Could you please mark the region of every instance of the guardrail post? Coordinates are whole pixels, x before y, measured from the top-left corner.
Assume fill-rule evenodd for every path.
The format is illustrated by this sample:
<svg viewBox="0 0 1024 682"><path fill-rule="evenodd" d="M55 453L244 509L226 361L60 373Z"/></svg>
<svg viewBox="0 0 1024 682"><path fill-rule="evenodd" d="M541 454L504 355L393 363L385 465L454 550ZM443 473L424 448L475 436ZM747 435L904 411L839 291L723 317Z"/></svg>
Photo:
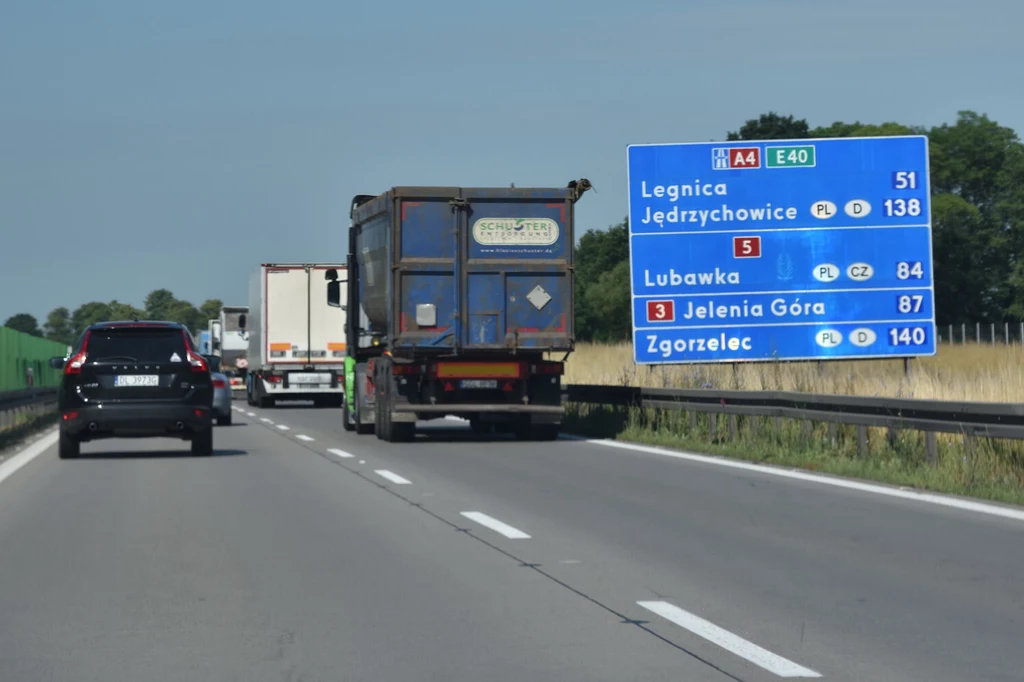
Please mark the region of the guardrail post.
<svg viewBox="0 0 1024 682"><path fill-rule="evenodd" d="M858 456L862 458L866 457L868 444L867 439L867 430L866 426L860 425L857 428L858 452Z"/></svg>
<svg viewBox="0 0 1024 682"><path fill-rule="evenodd" d="M691 436L696 433L697 427L697 412L691 409L689 412L689 424Z"/></svg>
<svg viewBox="0 0 1024 682"><path fill-rule="evenodd" d="M737 436L737 416L734 414L729 414L729 437L730 441L735 441Z"/></svg>
<svg viewBox="0 0 1024 682"><path fill-rule="evenodd" d="M802 428L802 438L805 444L809 444L812 438L812 433L813 425L810 420L802 420L801 424Z"/></svg>
<svg viewBox="0 0 1024 682"><path fill-rule="evenodd" d="M712 412L713 413L708 413L709 435L710 440L713 441L715 440L717 428L717 414Z"/></svg>
<svg viewBox="0 0 1024 682"><path fill-rule="evenodd" d="M935 432L929 431L926 431L924 434L926 461L934 467L937 463L937 441Z"/></svg>
<svg viewBox="0 0 1024 682"><path fill-rule="evenodd" d="M832 447L836 447L838 439L837 438L837 424L834 422L828 422L828 435L830 443Z"/></svg>

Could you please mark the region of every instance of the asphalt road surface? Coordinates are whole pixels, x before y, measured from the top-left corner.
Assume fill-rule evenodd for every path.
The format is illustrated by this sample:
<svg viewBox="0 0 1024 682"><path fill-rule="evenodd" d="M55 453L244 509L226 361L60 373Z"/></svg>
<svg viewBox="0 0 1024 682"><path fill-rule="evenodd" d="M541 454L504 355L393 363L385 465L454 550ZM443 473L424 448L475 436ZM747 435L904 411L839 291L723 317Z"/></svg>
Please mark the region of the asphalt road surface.
<svg viewBox="0 0 1024 682"><path fill-rule="evenodd" d="M257 410L236 402L235 425L216 429L214 458L194 458L182 441L108 441L84 445L80 461L59 461L50 437L0 464L0 680L69 682L394 680L587 682L635 680L711 681L799 679L949 682L1024 679L1024 514L997 515L709 463L570 440L539 444L473 437L464 424L448 420L427 424L414 444L393 445L342 431L339 411L301 406Z"/></svg>

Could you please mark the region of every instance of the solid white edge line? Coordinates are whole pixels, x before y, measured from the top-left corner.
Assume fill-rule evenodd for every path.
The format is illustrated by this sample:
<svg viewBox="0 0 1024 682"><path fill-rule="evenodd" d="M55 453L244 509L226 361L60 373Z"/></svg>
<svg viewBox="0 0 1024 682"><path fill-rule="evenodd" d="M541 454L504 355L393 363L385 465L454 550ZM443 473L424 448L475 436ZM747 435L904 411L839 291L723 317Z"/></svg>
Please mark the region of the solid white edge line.
<svg viewBox="0 0 1024 682"><path fill-rule="evenodd" d="M396 484L402 485L405 484L410 484L412 482L388 470L381 470L375 470L376 474Z"/></svg>
<svg viewBox="0 0 1024 682"><path fill-rule="evenodd" d="M288 426L279 424L277 427L280 430L285 431L290 430L290 426L289 428Z"/></svg>
<svg viewBox="0 0 1024 682"><path fill-rule="evenodd" d="M638 605L708 641L780 677L787 678L818 678L823 676L819 673L806 668L764 649L710 622L665 601L637 601Z"/></svg>
<svg viewBox="0 0 1024 682"><path fill-rule="evenodd" d="M58 430L53 431L44 435L21 450L14 454L0 465L0 483L1 483L38 456L57 443L58 437Z"/></svg>
<svg viewBox="0 0 1024 682"><path fill-rule="evenodd" d="M896 489L874 484L795 471L778 469L753 463L734 460L621 442L596 439L583 439L583 442L684 460L743 470L853 490L991 515L1024 522L1024 510L1005 507L935 494Z"/></svg>
<svg viewBox="0 0 1024 682"><path fill-rule="evenodd" d="M347 459L350 458L354 458L354 455L339 449L335 448L327 449L327 452L338 457Z"/></svg>
<svg viewBox="0 0 1024 682"><path fill-rule="evenodd" d="M461 512L461 515L475 522L499 533L510 539L530 539L531 536L511 526L480 512L473 511L471 512Z"/></svg>
<svg viewBox="0 0 1024 682"><path fill-rule="evenodd" d="M314 441L314 439L313 438L303 434L298 434L300 435L296 435L296 438L303 441L310 442Z"/></svg>

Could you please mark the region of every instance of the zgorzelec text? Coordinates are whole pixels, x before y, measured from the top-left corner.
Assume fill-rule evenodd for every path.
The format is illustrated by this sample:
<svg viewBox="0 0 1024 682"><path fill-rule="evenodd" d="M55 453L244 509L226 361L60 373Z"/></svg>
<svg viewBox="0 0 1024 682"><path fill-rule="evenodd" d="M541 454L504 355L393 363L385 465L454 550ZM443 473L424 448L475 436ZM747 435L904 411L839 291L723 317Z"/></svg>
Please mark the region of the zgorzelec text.
<svg viewBox="0 0 1024 682"><path fill-rule="evenodd" d="M648 345L647 352L667 358L671 356L673 352L678 353L694 352L698 353L707 352L752 350L752 339L748 336L735 336L722 332L716 336L681 338L672 339L661 338L656 334L647 334Z"/></svg>
<svg viewBox="0 0 1024 682"><path fill-rule="evenodd" d="M674 206L668 210L652 210L650 205L644 206L644 217L639 221L643 224L655 223L661 227L667 224L693 223L704 227L709 223L763 221L774 221L795 220L798 216L798 209L794 207L778 207L766 202L763 206L735 208L723 203L720 208L710 209L687 209ZM728 196L727 183L702 183L697 178L694 183L689 185L655 185L649 189L646 181L641 181L641 198L664 198L673 203L683 197Z"/></svg>

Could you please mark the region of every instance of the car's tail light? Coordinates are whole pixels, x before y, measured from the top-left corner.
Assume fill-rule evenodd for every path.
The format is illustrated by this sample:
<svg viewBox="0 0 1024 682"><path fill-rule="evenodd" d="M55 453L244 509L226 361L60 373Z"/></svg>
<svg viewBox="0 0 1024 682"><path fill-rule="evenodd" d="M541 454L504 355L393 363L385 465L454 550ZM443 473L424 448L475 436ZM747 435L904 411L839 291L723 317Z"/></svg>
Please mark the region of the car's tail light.
<svg viewBox="0 0 1024 682"><path fill-rule="evenodd" d="M62 417L64 421L69 421L73 420L77 418L79 414L77 411L64 412Z"/></svg>
<svg viewBox="0 0 1024 682"><path fill-rule="evenodd" d="M282 376L268 375L263 378L268 382L274 384L282 382Z"/></svg>
<svg viewBox="0 0 1024 682"><path fill-rule="evenodd" d="M215 379L214 378L213 383L214 388L225 388L227 385L225 381L219 379Z"/></svg>
<svg viewBox="0 0 1024 682"><path fill-rule="evenodd" d="M187 332L183 330L182 335L186 346L187 360L191 366L193 372L208 372L209 368L204 358L200 355L194 352L189 339Z"/></svg>
<svg viewBox="0 0 1024 682"><path fill-rule="evenodd" d="M83 340L81 348L79 352L68 360L64 368L64 375L76 375L81 373L82 368L86 361L87 357L87 349L89 340L91 335L91 331L87 331Z"/></svg>

